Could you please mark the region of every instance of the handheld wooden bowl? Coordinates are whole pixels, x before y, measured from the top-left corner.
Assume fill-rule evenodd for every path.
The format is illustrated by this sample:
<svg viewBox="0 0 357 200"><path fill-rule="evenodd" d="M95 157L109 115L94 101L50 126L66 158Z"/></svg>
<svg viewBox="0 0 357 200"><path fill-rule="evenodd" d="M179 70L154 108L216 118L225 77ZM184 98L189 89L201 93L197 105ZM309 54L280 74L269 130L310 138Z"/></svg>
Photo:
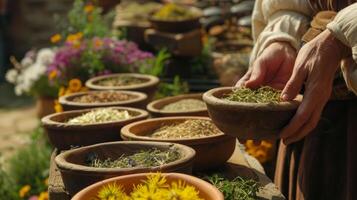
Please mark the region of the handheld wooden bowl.
<svg viewBox="0 0 357 200"><path fill-rule="evenodd" d="M194 165L194 170L197 171L211 169L215 168L225 163L230 157L234 151L235 147L236 139L223 133L211 136L202 137L198 138L178 139L169 139L153 138L146 136L164 125L170 125L186 121L192 119L197 119L210 120L208 117L202 117L186 116L184 117L167 117L151 119L141 121L133 123L123 127L121 131L121 135L123 140L146 141L166 142L170 142L177 143L189 146L196 151L196 155Z"/></svg>
<svg viewBox="0 0 357 200"><path fill-rule="evenodd" d="M117 73L119 74L114 74L98 76L90 79L85 83L86 87L93 90L125 90L136 91L145 93L148 97L148 101L149 101L153 98L156 91L159 83L159 79L156 77L151 75L147 75L134 73ZM145 82L139 84L135 84L126 86L102 86L97 84L99 81L104 80L110 78L119 77L121 76L128 76L136 78L145 80Z"/></svg>
<svg viewBox="0 0 357 200"><path fill-rule="evenodd" d="M133 185L137 185L142 183L142 181L146 180L148 173L143 173L139 174L136 174L121 176L105 180L92 185L84 189L75 195L71 200L86 200L91 199L97 195L99 190L105 185L110 184L116 183L116 185L121 185L125 191L129 193L132 191ZM163 173L162 175L166 178L168 183L182 181L189 185L193 186L199 191L199 195L201 199L208 200L224 200L223 194L215 187L209 183L198 178L188 175L177 173Z"/></svg>
<svg viewBox="0 0 357 200"><path fill-rule="evenodd" d="M275 139L279 138L279 133L282 129L288 123L295 113L302 100L302 95L298 95L295 100L288 102L281 102L276 104L270 103L248 103L229 101L221 98L232 92L232 87L223 87L210 90L203 95L203 100L206 102L209 113L212 120L219 129L225 133L236 137L240 139Z"/></svg>
<svg viewBox="0 0 357 200"><path fill-rule="evenodd" d="M191 173L195 154L195 152L192 148L179 144L155 142L143 142L135 141L131 142L125 141L119 142L103 143L67 151L58 155L55 159L55 161L61 173L62 178L67 191L72 196L82 189L96 182L110 178L123 175L150 172L170 172ZM105 159L109 158L116 159L124 154L129 155L147 149L155 148L163 150L171 148L172 147L176 147L182 156L181 158L173 162L156 167L141 168L137 167L129 168L98 168L86 166L86 161L91 154L95 153L101 159Z"/></svg>
<svg viewBox="0 0 357 200"><path fill-rule="evenodd" d="M208 113L207 108L202 109L198 109L190 111L166 111L162 110L163 107L169 104L185 99L193 99L202 100L202 94L183 94L185 95L180 95L176 96L163 98L152 102L147 105L147 109L152 116L155 117L159 117L180 116L204 116L208 117Z"/></svg>
<svg viewBox="0 0 357 200"><path fill-rule="evenodd" d="M72 118L73 118L84 114L94 109L88 109L72 111L68 111L59 113L52 114L42 118L42 124L46 131L50 142L53 146L60 150L64 150L69 149L73 147L90 145L103 142L117 141L120 140L119 133L121 128L126 125L130 123L145 119L148 117L148 113L146 111L139 109L124 107L112 107L120 111L126 110L132 115L134 116L129 119L111 122L101 123L85 124L81 125L73 124L68 124L67 121Z"/></svg>
<svg viewBox="0 0 357 200"><path fill-rule="evenodd" d="M102 92L104 91L89 91L87 92L83 92L70 94L59 98L59 102L62 106L64 111L76 110L93 108L104 107L122 106L127 107L141 108L145 108L145 106L147 99L147 95L143 93L139 92L129 91L112 91L112 92L124 94L133 96L133 98L128 100L122 101L107 102L101 103L89 103L77 102L73 101L74 98L90 94L93 94Z"/></svg>

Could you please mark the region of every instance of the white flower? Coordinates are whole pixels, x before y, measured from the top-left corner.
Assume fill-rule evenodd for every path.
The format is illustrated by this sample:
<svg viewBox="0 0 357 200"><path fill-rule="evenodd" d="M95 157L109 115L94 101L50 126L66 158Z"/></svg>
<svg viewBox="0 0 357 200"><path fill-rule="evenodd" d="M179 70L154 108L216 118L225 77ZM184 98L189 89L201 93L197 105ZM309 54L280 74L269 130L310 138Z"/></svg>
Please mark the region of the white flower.
<svg viewBox="0 0 357 200"><path fill-rule="evenodd" d="M44 48L40 50L37 55L36 62L36 63L47 66L48 65L53 61L55 54L55 53L52 49L48 48Z"/></svg>
<svg viewBox="0 0 357 200"><path fill-rule="evenodd" d="M6 80L9 82L14 84L15 83L16 83L18 75L18 73L16 69L11 69L7 71L6 76Z"/></svg>
<svg viewBox="0 0 357 200"><path fill-rule="evenodd" d="M21 63L21 68L26 68L33 64L34 62L34 60L29 57L24 57L21 61L20 65Z"/></svg>

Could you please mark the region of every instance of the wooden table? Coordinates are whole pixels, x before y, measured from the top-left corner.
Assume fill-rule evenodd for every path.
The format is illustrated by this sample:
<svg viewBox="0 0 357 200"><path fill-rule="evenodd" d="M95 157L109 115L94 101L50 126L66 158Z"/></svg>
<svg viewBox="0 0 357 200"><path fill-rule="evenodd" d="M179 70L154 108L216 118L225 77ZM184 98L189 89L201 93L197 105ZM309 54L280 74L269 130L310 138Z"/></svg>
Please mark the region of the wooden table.
<svg viewBox="0 0 357 200"><path fill-rule="evenodd" d="M275 200L283 200L285 199L279 190L265 174L264 169L256 159L241 151L237 144L235 151L230 159L225 166L221 167L219 172L223 173L229 177L233 177L240 176L246 178L251 178L260 182L261 188L257 195L258 195L258 199ZM49 185L48 189L49 193L49 200L70 200L70 197L66 191L59 171L54 162L54 159L58 152L54 151L51 157L51 161L49 177Z"/></svg>

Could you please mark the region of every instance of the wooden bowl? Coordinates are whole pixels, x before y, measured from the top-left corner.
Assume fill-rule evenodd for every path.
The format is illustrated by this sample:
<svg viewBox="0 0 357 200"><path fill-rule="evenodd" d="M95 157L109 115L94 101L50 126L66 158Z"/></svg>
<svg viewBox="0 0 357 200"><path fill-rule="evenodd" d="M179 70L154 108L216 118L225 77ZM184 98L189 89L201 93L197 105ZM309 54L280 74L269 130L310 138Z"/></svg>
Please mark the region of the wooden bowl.
<svg viewBox="0 0 357 200"><path fill-rule="evenodd" d="M203 95L203 100L206 102L210 116L217 127L225 133L236 137L240 139L275 139L279 138L279 133L282 129L288 123L295 113L302 100L302 95L298 95L295 100L287 102L281 102L276 104L260 103L247 103L230 101L222 99L221 98L232 91L232 87L223 87L210 90Z"/></svg>
<svg viewBox="0 0 357 200"><path fill-rule="evenodd" d="M130 95L131 95L135 98L129 100L112 102L96 103L87 103L77 102L73 101L74 98L82 96L89 94L93 94L102 92L104 91L90 91L86 92L83 92L70 94L59 98L59 102L62 106L64 111L76 110L93 108L104 107L122 106L127 107L141 108L145 108L146 103L147 99L147 95L143 93L139 92L129 91L112 91L112 92L125 94Z"/></svg>
<svg viewBox="0 0 357 200"><path fill-rule="evenodd" d="M183 122L190 119L196 119L211 120L207 117L202 117L187 116L183 117L165 117L161 118L149 119L133 123L123 127L121 130L121 135L124 140L146 141L169 142L177 143L189 146L195 150L196 154L194 165L194 170L197 171L211 169L218 167L226 162L230 157L234 151L235 147L236 139L223 133L216 135L197 138L179 139L170 139L152 138L145 136L148 134L159 128L164 125L168 125Z"/></svg>
<svg viewBox="0 0 357 200"><path fill-rule="evenodd" d="M195 29L200 29L201 25L199 21L202 15L202 11L200 9L193 7L186 8L192 11L190 12L194 12L196 17L188 19L182 20L168 20L158 19L154 17L150 17L149 20L153 28L157 30L162 32L173 33L181 33L191 31Z"/></svg>
<svg viewBox="0 0 357 200"><path fill-rule="evenodd" d="M148 117L148 113L144 110L131 108L127 107L112 107L120 111L126 110L135 117L125 120L103 123L86 124L84 125L71 124L65 123L70 119L79 116L94 109L88 109L72 111L68 111L59 113L52 114L42 118L42 124L46 131L50 142L53 146L60 150L70 149L71 147L82 146L90 145L103 142L117 141L120 140L119 132L122 127L130 123L145 119Z"/></svg>
<svg viewBox="0 0 357 200"><path fill-rule="evenodd" d="M72 196L80 190L96 182L113 177L131 174L149 172L172 172L191 173L195 154L195 152L192 148L179 144L155 142L121 141L119 142L102 143L67 151L58 155L55 159L55 161L60 171L66 189L69 193ZM176 147L183 157L173 162L156 167L146 168L141 168L137 167L131 168L98 168L86 166L86 161L89 155L96 153L100 159L110 158L115 159L119 157L124 153L129 155L142 150L153 148L161 149L163 150L168 149L171 147Z"/></svg>
<svg viewBox="0 0 357 200"><path fill-rule="evenodd" d="M105 180L92 185L84 189L75 195L71 200L88 200L97 195L99 190L105 185L110 184L116 183L118 185L122 185L126 192L131 192L134 185L141 184L147 177L148 173L143 173L139 174L136 174L121 176ZM196 188L199 192L200 197L205 200L224 200L223 194L219 190L209 183L198 178L188 175L176 173L163 173L162 175L166 177L167 181L169 184L174 181L176 182L180 180L184 181L186 184L191 185Z"/></svg>
<svg viewBox="0 0 357 200"><path fill-rule="evenodd" d="M86 87L93 90L128 90L142 92L148 95L148 101L150 101L154 96L157 89L159 83L159 79L157 77L150 75L139 74L133 73L117 73L119 74L114 74L98 76L90 79L85 83ZM97 84L99 81L110 78L118 77L121 76L127 76L134 77L136 78L145 80L145 82L143 83L125 86L102 86Z"/></svg>
<svg viewBox="0 0 357 200"><path fill-rule="evenodd" d="M168 97L154 101L148 104L146 108L153 117L159 117L180 116L204 116L208 117L208 113L207 108L194 110L190 111L165 111L161 110L163 107L169 104L185 99L193 99L202 100L202 94L183 94L185 95L181 95L170 97Z"/></svg>

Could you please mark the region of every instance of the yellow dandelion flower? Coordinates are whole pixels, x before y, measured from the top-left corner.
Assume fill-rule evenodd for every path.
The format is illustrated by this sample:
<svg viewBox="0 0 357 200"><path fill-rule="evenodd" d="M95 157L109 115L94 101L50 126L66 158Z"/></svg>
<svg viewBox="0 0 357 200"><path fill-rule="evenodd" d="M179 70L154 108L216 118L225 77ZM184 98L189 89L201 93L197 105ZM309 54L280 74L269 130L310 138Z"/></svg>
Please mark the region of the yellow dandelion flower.
<svg viewBox="0 0 357 200"><path fill-rule="evenodd" d="M52 43L56 43L60 41L62 38L60 34L57 34L53 35L50 39L50 40Z"/></svg>
<svg viewBox="0 0 357 200"><path fill-rule="evenodd" d="M69 90L72 92L76 92L80 91L81 87L82 89L82 84L81 80L77 79L71 79L69 82Z"/></svg>
<svg viewBox="0 0 357 200"><path fill-rule="evenodd" d="M147 176L147 180L144 182L150 189L154 188L158 188L167 187L166 181L167 182L166 178L160 173L152 173L154 174L150 174Z"/></svg>
<svg viewBox="0 0 357 200"><path fill-rule="evenodd" d="M47 191L45 192L41 192L38 198L38 200L48 200L49 198L48 192Z"/></svg>
<svg viewBox="0 0 357 200"><path fill-rule="evenodd" d="M97 197L101 200L130 200L129 198L124 191L121 185L116 185L116 183L112 183L114 184L108 184L102 187L99 191L97 195Z"/></svg>
<svg viewBox="0 0 357 200"><path fill-rule="evenodd" d="M160 200L169 199L169 192L167 189L159 188L150 188L148 185L144 184L139 184L141 185L134 186L134 189L130 197L135 200Z"/></svg>
<svg viewBox="0 0 357 200"><path fill-rule="evenodd" d="M84 7L84 11L87 13L91 13L94 9L95 8L92 4L88 4Z"/></svg>
<svg viewBox="0 0 357 200"><path fill-rule="evenodd" d="M63 107L60 105L62 104L56 103L55 102L54 109L56 113L63 112Z"/></svg>
<svg viewBox="0 0 357 200"><path fill-rule="evenodd" d="M62 86L63 87L60 87L58 94L59 97L64 96L66 92L66 88Z"/></svg>
<svg viewBox="0 0 357 200"><path fill-rule="evenodd" d="M48 76L49 80L52 80L57 77L57 72L58 74L57 70L52 70L49 74Z"/></svg>
<svg viewBox="0 0 357 200"><path fill-rule="evenodd" d="M170 195L169 199L176 199L193 200L203 200L203 199L199 197L199 192L195 187L188 185L186 185L184 181L179 180L178 182L174 182L171 184L170 191Z"/></svg>
<svg viewBox="0 0 357 200"><path fill-rule="evenodd" d="M19 191L19 196L22 198L26 197L29 193L31 189L31 186L30 185L26 185L22 187Z"/></svg>

